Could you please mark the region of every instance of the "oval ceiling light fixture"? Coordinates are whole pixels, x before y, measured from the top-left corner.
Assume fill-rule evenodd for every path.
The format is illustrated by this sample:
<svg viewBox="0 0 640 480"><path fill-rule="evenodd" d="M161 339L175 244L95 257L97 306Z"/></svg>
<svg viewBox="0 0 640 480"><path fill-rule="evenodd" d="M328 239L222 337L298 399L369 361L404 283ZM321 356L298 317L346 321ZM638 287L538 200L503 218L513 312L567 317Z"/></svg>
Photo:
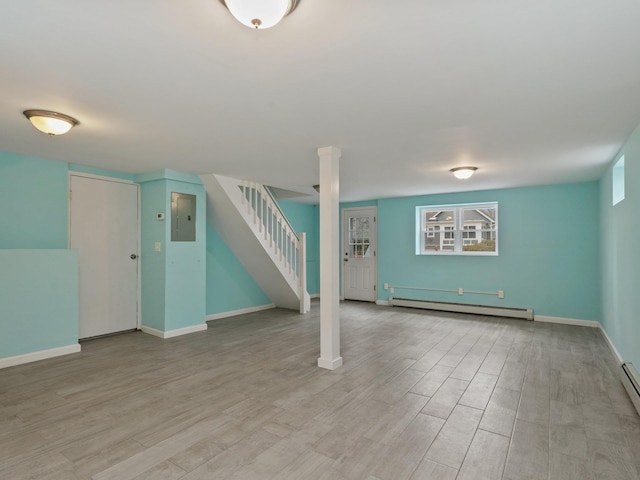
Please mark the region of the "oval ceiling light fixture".
<svg viewBox="0 0 640 480"><path fill-rule="evenodd" d="M277 24L287 15L293 11L300 0L221 0L235 18L242 24L255 29L264 29L269 28Z"/></svg>
<svg viewBox="0 0 640 480"><path fill-rule="evenodd" d="M467 179L471 177L478 168L473 166L464 166L462 167L458 167L450 169L454 176L459 179Z"/></svg>
<svg viewBox="0 0 640 480"><path fill-rule="evenodd" d="M51 111L34 109L30 109L23 112L26 118L29 119L35 128L51 136L61 135L66 133L80 123L75 119L67 115Z"/></svg>

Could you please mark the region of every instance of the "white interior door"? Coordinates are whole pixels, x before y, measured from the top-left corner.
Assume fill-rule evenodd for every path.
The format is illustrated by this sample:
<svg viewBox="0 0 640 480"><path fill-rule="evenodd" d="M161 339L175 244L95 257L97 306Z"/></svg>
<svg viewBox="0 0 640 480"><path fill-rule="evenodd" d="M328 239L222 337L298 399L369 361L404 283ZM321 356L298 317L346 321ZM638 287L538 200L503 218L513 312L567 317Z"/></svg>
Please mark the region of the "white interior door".
<svg viewBox="0 0 640 480"><path fill-rule="evenodd" d="M79 339L134 329L138 326L138 196L138 185L119 181L70 175L70 248L78 249L79 263Z"/></svg>
<svg viewBox="0 0 640 480"><path fill-rule="evenodd" d="M376 252L377 248L376 207L367 207L363 208L342 209L343 223L343 246L342 250L343 296L346 299L368 301L376 301Z"/></svg>

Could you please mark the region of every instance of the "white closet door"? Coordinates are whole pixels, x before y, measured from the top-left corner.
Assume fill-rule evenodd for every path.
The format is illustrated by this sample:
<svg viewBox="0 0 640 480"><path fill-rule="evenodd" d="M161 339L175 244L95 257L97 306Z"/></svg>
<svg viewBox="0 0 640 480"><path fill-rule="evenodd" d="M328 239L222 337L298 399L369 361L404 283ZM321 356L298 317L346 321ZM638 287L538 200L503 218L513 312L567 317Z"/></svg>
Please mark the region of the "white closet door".
<svg viewBox="0 0 640 480"><path fill-rule="evenodd" d="M138 185L111 180L70 175L70 247L79 250L79 338L85 338L134 329L138 326L138 194Z"/></svg>

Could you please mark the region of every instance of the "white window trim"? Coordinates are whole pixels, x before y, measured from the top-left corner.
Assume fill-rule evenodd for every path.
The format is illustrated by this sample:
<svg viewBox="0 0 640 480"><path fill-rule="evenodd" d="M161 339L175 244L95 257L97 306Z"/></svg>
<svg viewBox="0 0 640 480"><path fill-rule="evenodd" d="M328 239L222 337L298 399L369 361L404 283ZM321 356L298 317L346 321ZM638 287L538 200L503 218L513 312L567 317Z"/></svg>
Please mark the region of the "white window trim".
<svg viewBox="0 0 640 480"><path fill-rule="evenodd" d="M484 203L439 205L426 205L416 207L416 227L418 230L416 233L416 255L451 255L474 256L499 256L499 227L498 202L482 202ZM487 230L480 228L476 225L474 232L475 238L471 239L463 239L463 235L464 229L462 212L466 209L481 209L489 207L495 208L496 215L494 231L496 244L495 251L466 251L462 248L478 241ZM434 238L434 233L439 233L441 246L443 245L445 227L441 225L437 226L426 226L427 216L425 210L431 212L454 211L454 250L450 251L441 249L437 250L427 250L425 247L425 235L429 238ZM428 227L434 228L433 232L429 232ZM473 240L472 243L465 243L465 240Z"/></svg>

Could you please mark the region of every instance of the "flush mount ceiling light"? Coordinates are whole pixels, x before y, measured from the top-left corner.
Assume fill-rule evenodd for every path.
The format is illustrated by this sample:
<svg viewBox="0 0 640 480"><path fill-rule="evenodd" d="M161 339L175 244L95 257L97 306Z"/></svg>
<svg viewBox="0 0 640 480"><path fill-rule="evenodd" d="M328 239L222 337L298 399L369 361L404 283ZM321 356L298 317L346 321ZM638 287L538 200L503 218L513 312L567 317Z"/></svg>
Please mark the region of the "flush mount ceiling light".
<svg viewBox="0 0 640 480"><path fill-rule="evenodd" d="M51 111L30 109L32 110L25 110L23 113L31 122L35 128L51 136L66 134L70 129L79 124L77 120L67 115Z"/></svg>
<svg viewBox="0 0 640 480"><path fill-rule="evenodd" d="M456 178L461 179L469 179L478 168L477 167L469 166L465 166L463 167L459 167L453 168L449 171L452 172Z"/></svg>
<svg viewBox="0 0 640 480"><path fill-rule="evenodd" d="M283 18L294 10L299 2L299 0L220 0L240 23L254 29L265 29L273 26L280 22Z"/></svg>

